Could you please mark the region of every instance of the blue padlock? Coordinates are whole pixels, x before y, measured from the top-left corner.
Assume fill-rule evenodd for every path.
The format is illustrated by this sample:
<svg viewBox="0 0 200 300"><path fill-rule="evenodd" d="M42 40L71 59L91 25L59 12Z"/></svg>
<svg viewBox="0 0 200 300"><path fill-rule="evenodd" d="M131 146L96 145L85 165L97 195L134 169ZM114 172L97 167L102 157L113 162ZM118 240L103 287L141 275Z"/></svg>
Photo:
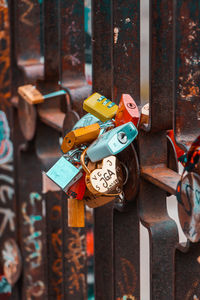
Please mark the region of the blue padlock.
<svg viewBox="0 0 200 300"><path fill-rule="evenodd" d="M109 131L108 131L102 135L89 146L87 150L87 154L89 158L92 162L95 162L101 160L106 157L111 155L115 155L122 151L128 146L130 145L132 141L136 138L138 132L136 128L132 122L127 122L129 123L124 124Z"/></svg>
<svg viewBox="0 0 200 300"><path fill-rule="evenodd" d="M83 170L81 166L80 167L80 168L75 167L73 164L64 157L61 157L46 174L49 178L59 186L63 191L67 193L68 189L77 181L80 179L83 174Z"/></svg>

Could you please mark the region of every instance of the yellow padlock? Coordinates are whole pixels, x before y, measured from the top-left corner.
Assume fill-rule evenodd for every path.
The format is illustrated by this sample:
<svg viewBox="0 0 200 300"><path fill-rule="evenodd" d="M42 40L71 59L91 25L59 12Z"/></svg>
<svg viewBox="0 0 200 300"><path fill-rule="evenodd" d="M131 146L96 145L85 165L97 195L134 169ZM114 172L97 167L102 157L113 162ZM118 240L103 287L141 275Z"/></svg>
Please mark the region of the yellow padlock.
<svg viewBox="0 0 200 300"><path fill-rule="evenodd" d="M115 115L118 109L118 107L115 103L103 96L98 93L94 93L88 98L84 101L83 105L83 109L88 112L92 114L103 122L107 121L113 118Z"/></svg>
<svg viewBox="0 0 200 300"><path fill-rule="evenodd" d="M79 128L70 132L64 137L63 142L61 146L63 153L66 153L74 147L78 146L85 143L89 143L93 141L97 138L99 134L101 129L99 124L97 123L84 127Z"/></svg>
<svg viewBox="0 0 200 300"><path fill-rule="evenodd" d="M35 104L43 103L44 102L44 98L43 96L36 87L30 84L22 86L21 85L18 89L18 92L21 97L27 102L32 105Z"/></svg>

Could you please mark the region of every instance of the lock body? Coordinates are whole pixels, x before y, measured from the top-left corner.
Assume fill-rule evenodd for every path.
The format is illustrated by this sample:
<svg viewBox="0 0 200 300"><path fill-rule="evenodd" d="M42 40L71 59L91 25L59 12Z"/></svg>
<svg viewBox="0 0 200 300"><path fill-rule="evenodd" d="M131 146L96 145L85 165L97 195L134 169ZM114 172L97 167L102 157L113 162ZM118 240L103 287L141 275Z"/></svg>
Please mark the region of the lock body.
<svg viewBox="0 0 200 300"><path fill-rule="evenodd" d="M131 121L137 128L138 124L138 123L140 116L138 108L135 102L132 97L128 94L123 94L120 100L119 106L115 117L115 125L118 126L122 125Z"/></svg>
<svg viewBox="0 0 200 300"><path fill-rule="evenodd" d="M21 85L18 89L18 92L21 97L27 102L32 105L35 104L42 103L44 102L44 98L43 96L36 87L30 84L22 86Z"/></svg>
<svg viewBox="0 0 200 300"><path fill-rule="evenodd" d="M68 200L68 226L71 227L85 227L85 209L84 202L82 199L81 201L75 198L75 200L73 197L69 197Z"/></svg>
<svg viewBox="0 0 200 300"><path fill-rule="evenodd" d="M116 157L112 156L103 160L102 162L96 163L89 161L86 167L85 160L86 149L81 156L81 162L82 166L86 173L85 181L87 188L84 197L85 204L92 208L99 207L114 200L122 192L123 180L123 176L121 167L119 162Z"/></svg>
<svg viewBox="0 0 200 300"><path fill-rule="evenodd" d="M85 192L86 188L85 177L85 173L83 173L82 177L73 184L69 189L67 193L68 196L74 199L80 200L84 200L83 199Z"/></svg>
<svg viewBox="0 0 200 300"><path fill-rule="evenodd" d="M69 161L65 158L63 157L62 156L46 174L50 179L54 182L65 192L67 192L70 186L72 186L76 181L80 179L82 175L82 171L83 171L81 167L79 169L76 167Z"/></svg>
<svg viewBox="0 0 200 300"><path fill-rule="evenodd" d="M122 151L128 146L130 145L133 140L134 140L138 133L137 129L136 128L133 124L132 122L129 122L125 124L115 128L109 131L102 135L88 147L87 152L87 154L89 158L92 162L95 162L101 160L106 157L111 155L115 155Z"/></svg>
<svg viewBox="0 0 200 300"><path fill-rule="evenodd" d="M94 93L88 98L84 101L83 105L83 109L88 112L92 114L103 122L104 122L113 118L117 112L118 106L110 100L103 96L98 93Z"/></svg>
<svg viewBox="0 0 200 300"><path fill-rule="evenodd" d="M86 175L86 183L87 187L93 194L102 193L107 193L105 194L114 193L122 193L123 179L123 175L121 167L118 159L114 156L110 156L108 157L103 159L102 163L97 163L96 165L96 169L91 172L90 175Z"/></svg>
<svg viewBox="0 0 200 300"><path fill-rule="evenodd" d="M100 132L100 127L98 123L96 123L94 124L74 130L68 133L64 138L63 142L61 146L63 153L67 153L69 151L73 148L77 146L82 144L91 142L95 140L98 136Z"/></svg>
<svg viewBox="0 0 200 300"><path fill-rule="evenodd" d="M79 120L78 121L75 125L74 124L73 130L75 130L79 128L84 127L91 125L95 123L102 123L98 118L93 115L89 113L85 115Z"/></svg>
<svg viewBox="0 0 200 300"><path fill-rule="evenodd" d="M38 89L34 86L30 84L22 86L21 85L18 89L18 94L27 102L32 105L42 103L47 99L55 98L56 97L66 95L66 91L62 90L56 91L48 94L42 95Z"/></svg>

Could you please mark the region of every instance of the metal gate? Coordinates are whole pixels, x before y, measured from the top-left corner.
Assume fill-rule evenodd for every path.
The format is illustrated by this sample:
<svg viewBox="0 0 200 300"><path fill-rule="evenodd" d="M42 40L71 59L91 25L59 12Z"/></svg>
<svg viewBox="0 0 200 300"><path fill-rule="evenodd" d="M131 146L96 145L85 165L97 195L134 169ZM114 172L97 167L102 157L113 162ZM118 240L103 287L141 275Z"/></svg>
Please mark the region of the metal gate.
<svg viewBox="0 0 200 300"><path fill-rule="evenodd" d="M5 255L6 250L3 246L8 239L14 239L20 248L22 259L22 273L12 290L11 299L58 299L87 299L87 261L86 234L88 227L80 229L68 228L66 195L45 183L42 170L46 171L60 156L59 140L63 132L72 128L73 124L83 115L82 102L92 91L97 91L118 103L123 93L130 94L140 108L140 0L92 0L92 85L86 80L85 69L85 49L84 0L7 0L0 0L0 110L1 128L0 135L1 143L6 147L0 148L0 239ZM166 204L167 195L176 194L176 187L180 178L176 154L171 140L167 138L167 130L174 128L176 140L187 151L200 132L200 96L199 92L200 42L200 2L196 0L150 0L150 62L149 98L150 108L149 125L140 129L138 138L120 157L131 166L125 192L126 200L122 203L112 203L87 213L94 221L94 232L95 300L146 300L140 298L140 256L139 225L140 221L148 229L150 240L150 300L200 300L200 243L188 241L185 245L179 243L177 223L168 216ZM67 92L66 96L59 96L34 106L29 105L19 98L17 92L18 87L25 84L35 84L43 95L63 89Z"/></svg>

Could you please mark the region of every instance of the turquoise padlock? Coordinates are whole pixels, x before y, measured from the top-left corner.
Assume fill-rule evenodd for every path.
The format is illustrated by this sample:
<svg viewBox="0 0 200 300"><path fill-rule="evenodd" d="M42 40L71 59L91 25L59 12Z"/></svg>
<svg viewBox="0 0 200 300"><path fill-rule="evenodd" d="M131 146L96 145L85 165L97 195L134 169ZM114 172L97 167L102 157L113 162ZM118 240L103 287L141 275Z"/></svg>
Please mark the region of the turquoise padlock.
<svg viewBox="0 0 200 300"><path fill-rule="evenodd" d="M127 122L129 123L124 124L109 131L108 131L102 135L89 146L87 150L87 154L89 158L92 162L95 162L101 160L106 157L111 155L115 155L122 151L131 144L131 142L135 139L138 134L138 132L136 128L132 122Z"/></svg>
<svg viewBox="0 0 200 300"><path fill-rule="evenodd" d="M77 181L82 177L83 173L82 167L81 166L78 168L76 167L69 161L64 157L61 157L52 167L46 174L49 178L59 186L63 191L67 193L68 189Z"/></svg>

